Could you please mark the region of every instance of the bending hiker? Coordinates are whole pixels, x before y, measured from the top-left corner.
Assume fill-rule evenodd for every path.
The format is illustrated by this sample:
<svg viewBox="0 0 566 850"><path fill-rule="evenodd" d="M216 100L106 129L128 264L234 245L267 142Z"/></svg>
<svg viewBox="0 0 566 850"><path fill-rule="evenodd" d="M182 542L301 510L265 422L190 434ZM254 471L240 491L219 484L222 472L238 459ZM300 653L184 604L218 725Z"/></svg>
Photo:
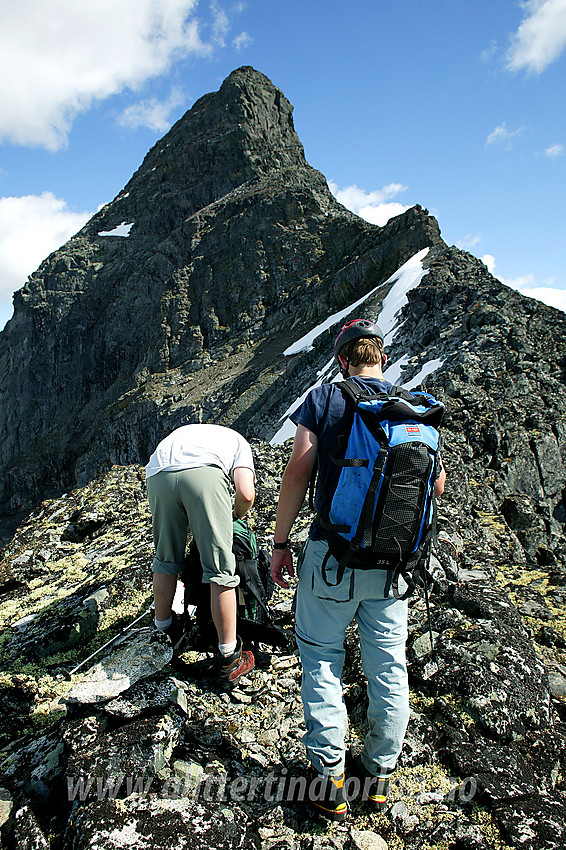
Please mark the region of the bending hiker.
<svg viewBox="0 0 566 850"><path fill-rule="evenodd" d="M353 407L339 383L329 383L313 389L291 418L297 426L292 453L281 482L271 569L274 582L284 588L289 586L284 574L294 575L293 559L288 547L290 531L304 500L313 469L318 462L317 513L298 561L299 579L296 600L296 633L303 670L301 693L307 730L304 739L310 764L308 783L303 798L331 819L344 820L348 806L344 788L346 715L342 691L345 631L354 617L358 625L362 663L368 682L368 733L361 753L354 755L352 773L366 788L364 797L378 809L386 805L389 778L401 751L409 715L409 694L405 653L407 630L407 602L393 595L391 570L366 565L362 570L345 567L329 553L330 532L322 525L324 495L335 491L341 470L332 459L338 435L347 435L352 427ZM383 334L375 323L358 319L344 326L336 340L334 354L344 376L355 377L354 385L376 393L391 393L392 385L383 378L382 369L387 359L383 349ZM430 464L430 491L436 474L436 495L443 493L445 474L440 460Z"/></svg>
<svg viewBox="0 0 566 850"><path fill-rule="evenodd" d="M180 624L172 609L178 574L182 572L189 525L197 544L203 567L203 582L210 585L211 612L218 636L218 667L220 680L231 684L253 669L255 662L252 652L242 650L242 640L236 634L236 587L240 581L235 574L235 560L232 550L232 521L245 515L253 504L255 496L254 467L251 449L245 439L234 430L216 425L193 424L180 427L159 443L146 468L148 498L152 514L155 555L153 563L153 584L156 627L169 633L174 646L180 637ZM230 498L229 477L233 480L235 491L234 507Z"/></svg>

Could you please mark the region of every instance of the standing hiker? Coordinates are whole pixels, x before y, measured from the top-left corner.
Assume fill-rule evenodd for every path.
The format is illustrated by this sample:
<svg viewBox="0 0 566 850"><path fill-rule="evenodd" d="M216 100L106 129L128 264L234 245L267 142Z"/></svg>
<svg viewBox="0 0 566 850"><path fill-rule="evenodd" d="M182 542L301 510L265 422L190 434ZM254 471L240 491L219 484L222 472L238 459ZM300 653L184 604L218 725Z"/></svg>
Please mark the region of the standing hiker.
<svg viewBox="0 0 566 850"><path fill-rule="evenodd" d="M232 549L233 518L242 518L252 506L255 498L254 467L251 449L246 440L234 430L216 425L192 424L178 428L160 442L146 466L147 492L152 515L155 556L153 563L153 585L156 627L169 633L174 646L179 637L179 623L172 609L178 574L182 572L189 526L197 544L203 567L203 582L210 585L211 613L218 636L218 668L220 681L231 684L253 669L255 662L252 652L242 650L242 640L236 634L236 587L240 581L235 574L235 559ZM233 507L229 487L229 478L234 482L235 500Z"/></svg>
<svg viewBox="0 0 566 850"><path fill-rule="evenodd" d="M338 435L347 435L353 424L353 406L339 383L329 383L313 389L291 419L297 426L292 453L281 482L271 568L273 580L284 589L289 586L283 574L294 575L293 559L289 547L289 534L304 500L314 466L318 463L317 513L298 561L299 579L296 600L296 634L303 670L301 693L307 730L304 739L310 764L306 790L302 798L331 819L343 821L349 808L344 788L346 717L342 688L345 631L354 617L358 625L362 663L368 682L368 731L362 751L353 757L352 775L363 781L364 798L379 809L385 807L390 777L401 751L409 716L409 694L405 653L407 630L407 602L393 595L391 570L379 568L349 569L330 554L328 525L325 521L324 495L335 491L342 468L333 459ZM383 333L375 323L357 319L344 326L336 339L334 354L344 377L354 378L354 386L376 393L391 393L392 385L384 380L382 371L387 359L383 349ZM430 466L430 490L436 477L436 495L443 493L445 474L440 459Z"/></svg>

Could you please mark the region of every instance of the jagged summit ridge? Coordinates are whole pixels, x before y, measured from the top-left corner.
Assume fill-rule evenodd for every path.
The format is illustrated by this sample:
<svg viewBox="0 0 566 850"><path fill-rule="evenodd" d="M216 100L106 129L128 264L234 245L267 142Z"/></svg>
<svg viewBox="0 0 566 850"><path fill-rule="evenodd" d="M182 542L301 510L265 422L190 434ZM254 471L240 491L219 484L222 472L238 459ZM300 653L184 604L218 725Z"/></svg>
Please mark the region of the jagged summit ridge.
<svg viewBox="0 0 566 850"><path fill-rule="evenodd" d="M291 104L267 77L247 65L232 72L217 92L204 95L193 106L147 154L141 166L114 201L90 221L82 232L91 236L102 230L107 232L124 220L133 221L132 235L163 237L191 215L213 203L248 181L282 169L303 169L307 166L302 145L294 129Z"/></svg>

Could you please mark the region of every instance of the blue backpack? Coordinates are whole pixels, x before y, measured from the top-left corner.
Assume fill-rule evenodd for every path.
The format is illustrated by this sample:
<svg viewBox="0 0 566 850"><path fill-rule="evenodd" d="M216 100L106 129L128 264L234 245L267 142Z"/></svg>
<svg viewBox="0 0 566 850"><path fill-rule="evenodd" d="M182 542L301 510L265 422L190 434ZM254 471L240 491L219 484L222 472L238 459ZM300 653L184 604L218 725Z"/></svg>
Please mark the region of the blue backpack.
<svg viewBox="0 0 566 850"><path fill-rule="evenodd" d="M439 453L441 438L439 430L444 414L444 405L425 392L411 393L399 387L392 387L389 393L375 392L351 377L337 384L353 407L350 432L339 437L330 459L341 469L334 493L324 492L318 520L327 533L330 552L340 563L336 581L341 581L345 568L382 569L389 570L396 598L407 598L415 588L417 569L425 564L428 558L436 521L435 483L441 467ZM407 585L406 592L399 594L399 579L401 575Z"/></svg>

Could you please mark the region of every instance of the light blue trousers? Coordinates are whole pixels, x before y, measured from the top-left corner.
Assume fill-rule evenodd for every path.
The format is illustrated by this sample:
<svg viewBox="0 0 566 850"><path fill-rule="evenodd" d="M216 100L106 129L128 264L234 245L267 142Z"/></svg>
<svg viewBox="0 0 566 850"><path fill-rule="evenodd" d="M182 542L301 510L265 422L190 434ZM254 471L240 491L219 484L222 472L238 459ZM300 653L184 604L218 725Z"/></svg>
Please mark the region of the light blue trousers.
<svg viewBox="0 0 566 850"><path fill-rule="evenodd" d="M299 558L299 580L296 602L296 633L303 670L301 691L306 725L304 740L309 760L318 771L327 775L339 775L344 771L345 743L348 720L343 698L342 670L345 656L344 643L346 629L355 617L358 625L362 663L367 682L369 728L361 755L366 768L373 774L391 771L395 766L402 747L409 716L409 693L405 653L407 630L407 602L395 599L391 593L385 598L389 574L382 570L345 570L342 580L336 585L338 563L332 556L327 561L325 582L321 567L328 548L326 541L313 541L308 539Z"/></svg>

